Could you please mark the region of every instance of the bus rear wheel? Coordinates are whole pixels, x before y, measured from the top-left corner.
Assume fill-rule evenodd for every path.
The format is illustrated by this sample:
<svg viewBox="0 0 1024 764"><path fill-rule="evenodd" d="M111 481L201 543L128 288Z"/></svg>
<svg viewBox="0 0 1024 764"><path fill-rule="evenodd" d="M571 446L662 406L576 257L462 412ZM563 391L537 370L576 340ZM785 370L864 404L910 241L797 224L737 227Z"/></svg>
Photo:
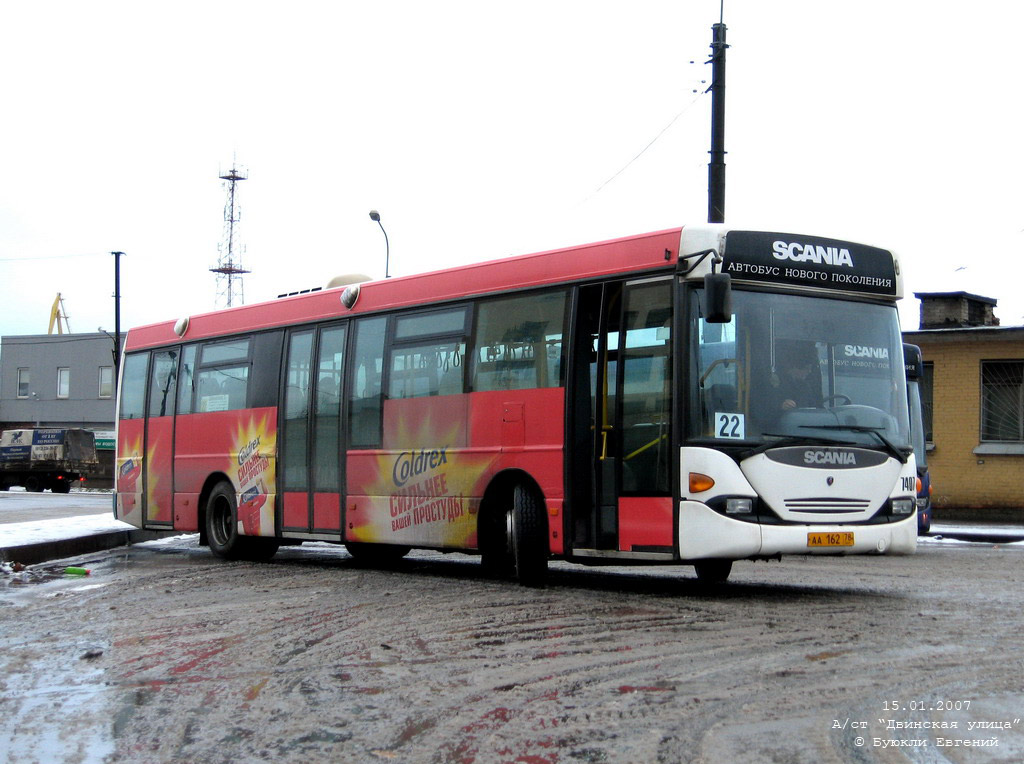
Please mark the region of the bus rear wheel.
<svg viewBox="0 0 1024 764"><path fill-rule="evenodd" d="M257 561L269 560L275 555L279 547L279 542L273 538L244 536L238 533L236 498L233 486L226 482L221 482L214 487L207 500L205 518L207 540L213 554L223 559L234 560L243 559Z"/></svg>
<svg viewBox="0 0 1024 764"><path fill-rule="evenodd" d="M710 559L695 563L694 567L699 581L705 584L717 584L724 583L728 578L731 572L732 566L732 560L718 559Z"/></svg>

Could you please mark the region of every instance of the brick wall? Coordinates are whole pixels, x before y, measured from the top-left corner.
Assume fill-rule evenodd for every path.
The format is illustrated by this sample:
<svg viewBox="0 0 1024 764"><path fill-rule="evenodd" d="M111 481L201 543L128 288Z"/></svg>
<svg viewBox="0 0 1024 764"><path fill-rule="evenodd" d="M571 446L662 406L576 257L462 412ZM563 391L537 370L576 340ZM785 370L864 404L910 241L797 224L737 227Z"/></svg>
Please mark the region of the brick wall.
<svg viewBox="0 0 1024 764"><path fill-rule="evenodd" d="M981 360L1024 360L1024 331L1015 330L1002 336L998 330L988 332L958 331L909 333L906 340L920 346L925 362L933 364L933 430L934 448L928 457L937 517L952 517L955 512L943 514L943 510L973 509L975 517L1003 520L1024 520L1024 454L1000 455L974 453L980 444L981 410Z"/></svg>

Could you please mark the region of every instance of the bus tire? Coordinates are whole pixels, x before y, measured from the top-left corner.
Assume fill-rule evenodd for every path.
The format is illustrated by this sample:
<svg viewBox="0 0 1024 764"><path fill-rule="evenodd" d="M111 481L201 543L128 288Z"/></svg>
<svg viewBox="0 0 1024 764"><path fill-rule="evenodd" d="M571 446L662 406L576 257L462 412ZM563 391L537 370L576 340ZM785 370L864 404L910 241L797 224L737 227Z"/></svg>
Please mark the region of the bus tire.
<svg viewBox="0 0 1024 764"><path fill-rule="evenodd" d="M270 560L278 551L280 544L279 539L272 537L245 536L238 533L236 495L233 486L225 480L214 486L207 500L205 516L206 539L214 555L226 560L245 560L263 562Z"/></svg>
<svg viewBox="0 0 1024 764"><path fill-rule="evenodd" d="M214 486L207 499L205 516L206 534L210 548L214 555L223 559L235 560L243 558L242 550L245 545L243 537L238 533L236 499L234 488L230 483L223 481Z"/></svg>
<svg viewBox="0 0 1024 764"><path fill-rule="evenodd" d="M724 583L728 578L731 572L732 566L732 560L720 559L709 559L694 564L698 580L702 583L707 584L717 584Z"/></svg>
<svg viewBox="0 0 1024 764"><path fill-rule="evenodd" d="M373 564L384 564L396 562L405 556L410 551L410 547L402 545L383 544L360 542L346 542L345 547L349 554L358 561Z"/></svg>
<svg viewBox="0 0 1024 764"><path fill-rule="evenodd" d="M510 550L510 544L507 537L507 510L503 512L498 506L493 506L494 511L486 510L481 512L478 519L478 542L481 555L481 564L486 575L503 579L512 578L515 572L514 562Z"/></svg>
<svg viewBox="0 0 1024 764"><path fill-rule="evenodd" d="M543 586L546 577L549 549L547 519L543 502L532 490L521 484L517 484L513 490L512 505L506 512L505 518L507 547L516 579L524 586Z"/></svg>
<svg viewBox="0 0 1024 764"><path fill-rule="evenodd" d="M242 557L247 560L259 562L264 562L268 561L274 557L279 549L280 543L277 538L267 537L242 537L243 545Z"/></svg>

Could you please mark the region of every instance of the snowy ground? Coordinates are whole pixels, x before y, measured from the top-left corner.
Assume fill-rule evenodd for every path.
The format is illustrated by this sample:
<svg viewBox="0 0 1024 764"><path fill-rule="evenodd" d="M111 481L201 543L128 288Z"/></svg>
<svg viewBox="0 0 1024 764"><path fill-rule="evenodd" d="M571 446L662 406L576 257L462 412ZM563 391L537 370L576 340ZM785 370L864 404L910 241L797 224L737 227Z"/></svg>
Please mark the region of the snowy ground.
<svg viewBox="0 0 1024 764"><path fill-rule="evenodd" d="M130 762L372 762L376 761L691 762L695 764L1024 762L1019 663L1024 575L1024 544L922 542L916 555L901 557L800 557L737 565L727 587L702 587L690 568L594 568L555 563L544 589L528 589L489 575L469 556L422 552L380 569L353 561L341 547L318 543L283 548L270 564L219 561L191 535L49 563L0 579L0 719L0 751L19 764ZM65 573L70 565L91 568L88 581Z"/></svg>
<svg viewBox="0 0 1024 764"><path fill-rule="evenodd" d="M116 531L131 530L130 526L113 518L111 492L73 492L68 494L34 493L13 490L0 493L0 548L60 540Z"/></svg>
<svg viewBox="0 0 1024 764"><path fill-rule="evenodd" d="M0 524L0 548L47 542L111 532L132 530L132 526L117 520L111 515L85 515L61 518L43 519L32 521Z"/></svg>

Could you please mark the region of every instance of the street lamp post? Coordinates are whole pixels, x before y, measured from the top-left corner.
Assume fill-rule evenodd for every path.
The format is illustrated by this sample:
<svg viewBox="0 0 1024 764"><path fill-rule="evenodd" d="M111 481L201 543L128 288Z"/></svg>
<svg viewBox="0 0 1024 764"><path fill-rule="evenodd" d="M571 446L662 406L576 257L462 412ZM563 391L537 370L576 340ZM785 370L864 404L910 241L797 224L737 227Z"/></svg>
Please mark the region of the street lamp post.
<svg viewBox="0 0 1024 764"><path fill-rule="evenodd" d="M119 344L116 338L100 326L101 327L97 327L97 331L102 333L108 337L112 343L112 353L114 374L113 375L113 382L115 391L116 393L117 369L119 361Z"/></svg>
<svg viewBox="0 0 1024 764"><path fill-rule="evenodd" d="M389 242L387 234L381 222L380 215L377 210L371 210L369 213L370 219L377 222L384 234L386 245L386 257L385 278L389 278Z"/></svg>

